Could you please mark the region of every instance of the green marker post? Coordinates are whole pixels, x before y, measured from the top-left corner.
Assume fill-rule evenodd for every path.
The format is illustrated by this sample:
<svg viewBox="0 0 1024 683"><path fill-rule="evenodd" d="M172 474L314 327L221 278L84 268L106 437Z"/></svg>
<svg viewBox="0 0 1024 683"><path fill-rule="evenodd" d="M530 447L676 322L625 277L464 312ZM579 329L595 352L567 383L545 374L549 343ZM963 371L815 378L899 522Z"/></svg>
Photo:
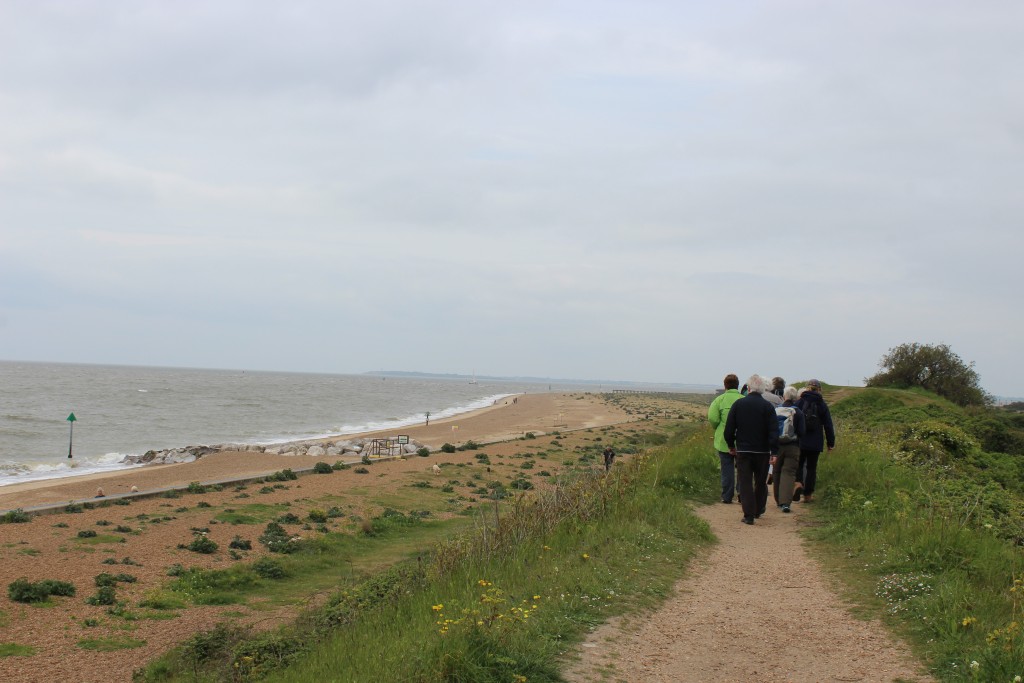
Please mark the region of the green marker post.
<svg viewBox="0 0 1024 683"><path fill-rule="evenodd" d="M68 459L72 459L73 430L73 424L77 419L73 412L65 419L70 422L69 448L68 455Z"/></svg>

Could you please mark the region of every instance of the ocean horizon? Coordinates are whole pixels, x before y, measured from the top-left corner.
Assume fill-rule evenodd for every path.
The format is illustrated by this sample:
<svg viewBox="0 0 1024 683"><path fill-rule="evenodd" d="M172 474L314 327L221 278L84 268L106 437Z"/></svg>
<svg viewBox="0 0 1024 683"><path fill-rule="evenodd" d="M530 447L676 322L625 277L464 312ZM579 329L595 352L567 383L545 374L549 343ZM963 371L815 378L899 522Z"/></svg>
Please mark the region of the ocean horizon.
<svg viewBox="0 0 1024 683"><path fill-rule="evenodd" d="M0 403L0 485L136 467L121 461L128 455L196 445L247 444L263 445L357 433L422 423L429 411L431 419L440 419L479 409L511 394L574 391L603 391L624 387L665 389L668 385L616 382L502 379L492 377L444 376L425 373L384 371L361 374L341 374L0 361L0 384L5 390Z"/></svg>

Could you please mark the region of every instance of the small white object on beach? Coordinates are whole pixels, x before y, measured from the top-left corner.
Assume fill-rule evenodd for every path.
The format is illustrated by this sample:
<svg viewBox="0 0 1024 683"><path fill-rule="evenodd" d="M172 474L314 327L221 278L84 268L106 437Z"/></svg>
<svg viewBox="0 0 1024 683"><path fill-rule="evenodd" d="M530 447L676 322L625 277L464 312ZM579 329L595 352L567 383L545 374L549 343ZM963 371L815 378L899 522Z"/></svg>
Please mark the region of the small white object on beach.
<svg viewBox="0 0 1024 683"><path fill-rule="evenodd" d="M97 498L101 497L105 497L105 493L102 487L98 487L96 492L96 496Z"/></svg>
<svg viewBox="0 0 1024 683"><path fill-rule="evenodd" d="M435 475L440 474L441 474L441 469L437 464L433 464L432 466L432 470Z"/></svg>
<svg viewBox="0 0 1024 683"><path fill-rule="evenodd" d="M133 485L130 490L131 493L138 493L139 490L137 486Z"/></svg>

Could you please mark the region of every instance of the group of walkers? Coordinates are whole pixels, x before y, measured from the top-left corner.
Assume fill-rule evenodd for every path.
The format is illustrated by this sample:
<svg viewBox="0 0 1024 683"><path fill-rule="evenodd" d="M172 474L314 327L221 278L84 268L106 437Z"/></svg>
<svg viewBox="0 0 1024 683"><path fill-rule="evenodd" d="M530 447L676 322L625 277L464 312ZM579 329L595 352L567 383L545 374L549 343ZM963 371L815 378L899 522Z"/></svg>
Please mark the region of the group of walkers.
<svg viewBox="0 0 1024 683"><path fill-rule="evenodd" d="M731 504L737 492L743 511L743 522L751 525L766 512L769 484L773 490L773 497L781 512L790 513L793 501L813 502L816 485L818 460L824 449L831 451L835 446L835 432L829 409L822 396L820 381L811 378L801 390L787 385L781 377L775 377L770 384L760 375L751 376L741 392L736 374L728 374L724 380L724 391L713 400L708 412L708 420L715 429L714 446L718 454L721 468L721 502Z"/></svg>

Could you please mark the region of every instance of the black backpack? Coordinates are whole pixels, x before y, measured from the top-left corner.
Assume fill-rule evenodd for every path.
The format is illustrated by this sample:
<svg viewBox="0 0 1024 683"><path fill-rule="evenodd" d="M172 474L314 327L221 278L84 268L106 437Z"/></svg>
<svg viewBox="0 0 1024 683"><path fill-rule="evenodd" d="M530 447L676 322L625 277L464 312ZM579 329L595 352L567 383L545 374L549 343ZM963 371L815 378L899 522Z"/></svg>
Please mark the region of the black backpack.
<svg viewBox="0 0 1024 683"><path fill-rule="evenodd" d="M815 401L804 402L803 410L805 421L805 433L810 434L821 429L822 425L818 412L819 403Z"/></svg>

